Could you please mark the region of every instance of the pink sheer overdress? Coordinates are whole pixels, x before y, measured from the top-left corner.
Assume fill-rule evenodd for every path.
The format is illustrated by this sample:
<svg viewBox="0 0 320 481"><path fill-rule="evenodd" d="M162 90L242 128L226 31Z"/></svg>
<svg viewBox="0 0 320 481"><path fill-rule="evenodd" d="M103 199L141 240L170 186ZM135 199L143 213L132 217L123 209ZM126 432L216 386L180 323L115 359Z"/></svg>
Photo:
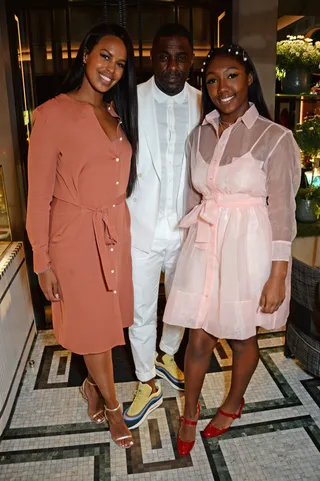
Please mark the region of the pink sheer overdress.
<svg viewBox="0 0 320 481"><path fill-rule="evenodd" d="M193 192L188 199L189 214L181 221L180 227L188 231L181 253L164 315L164 323L196 329L201 328L218 338L237 339L246 339L256 334L257 325L269 329L279 328L285 324L289 312L291 265L291 244L296 234L295 209L295 196L300 183L301 167L301 154L290 131L260 116L255 106L251 105L247 112L218 138L219 113L212 111L189 138L189 154ZM269 276L273 260L282 260L290 262L286 282L286 299L275 314L263 314L259 307L261 292Z"/></svg>

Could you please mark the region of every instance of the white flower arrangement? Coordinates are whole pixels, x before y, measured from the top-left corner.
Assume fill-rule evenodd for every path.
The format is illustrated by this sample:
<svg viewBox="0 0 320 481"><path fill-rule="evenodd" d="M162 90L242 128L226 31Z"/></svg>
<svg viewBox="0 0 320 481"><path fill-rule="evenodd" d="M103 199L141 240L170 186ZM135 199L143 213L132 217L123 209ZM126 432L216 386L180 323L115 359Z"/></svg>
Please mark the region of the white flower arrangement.
<svg viewBox="0 0 320 481"><path fill-rule="evenodd" d="M287 40L277 42L277 66L276 68L277 78L282 79L285 75L287 70L298 67L304 67L313 72L320 71L320 42L315 42L315 45L312 39L300 35L298 36L287 36Z"/></svg>

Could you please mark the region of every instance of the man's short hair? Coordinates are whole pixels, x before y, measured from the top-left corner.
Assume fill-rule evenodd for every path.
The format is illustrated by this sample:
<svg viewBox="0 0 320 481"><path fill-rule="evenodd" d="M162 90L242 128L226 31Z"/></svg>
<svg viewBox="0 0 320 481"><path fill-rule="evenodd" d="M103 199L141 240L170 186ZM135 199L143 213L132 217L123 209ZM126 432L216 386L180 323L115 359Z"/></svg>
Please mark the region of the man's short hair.
<svg viewBox="0 0 320 481"><path fill-rule="evenodd" d="M189 43L191 48L193 49L193 44L192 37L189 31L182 25L178 23L170 23L162 26L159 29L156 33L155 38L154 37L152 48L154 48L156 44L160 39L160 38L167 37L183 37L187 39Z"/></svg>

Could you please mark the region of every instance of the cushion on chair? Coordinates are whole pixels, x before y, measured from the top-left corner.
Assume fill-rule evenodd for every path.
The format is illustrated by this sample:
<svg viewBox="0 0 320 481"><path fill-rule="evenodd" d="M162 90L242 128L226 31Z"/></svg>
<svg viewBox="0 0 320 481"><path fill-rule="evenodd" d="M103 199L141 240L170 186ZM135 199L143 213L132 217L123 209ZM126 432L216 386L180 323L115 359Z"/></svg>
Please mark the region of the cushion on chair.
<svg viewBox="0 0 320 481"><path fill-rule="evenodd" d="M288 323L287 327L286 336L286 341L287 345L294 356L305 368L309 372L315 376L320 376L320 341L317 340L310 337L300 330L294 325L292 323Z"/></svg>

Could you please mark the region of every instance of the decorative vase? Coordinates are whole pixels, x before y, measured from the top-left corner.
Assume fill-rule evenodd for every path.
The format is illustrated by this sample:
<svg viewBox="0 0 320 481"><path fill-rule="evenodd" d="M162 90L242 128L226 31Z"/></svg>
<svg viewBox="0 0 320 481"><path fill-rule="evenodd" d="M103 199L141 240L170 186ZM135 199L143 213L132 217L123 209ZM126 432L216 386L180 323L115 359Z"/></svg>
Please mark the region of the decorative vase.
<svg viewBox="0 0 320 481"><path fill-rule="evenodd" d="M312 78L309 70L303 67L296 67L286 71L286 75L282 80L282 89L284 94L300 95L301 93L305 93L310 91L311 83Z"/></svg>
<svg viewBox="0 0 320 481"><path fill-rule="evenodd" d="M307 223L312 223L316 222L317 219L314 210L312 206L312 201L309 199L300 199L300 200L297 205L296 214L296 218L298 222Z"/></svg>

